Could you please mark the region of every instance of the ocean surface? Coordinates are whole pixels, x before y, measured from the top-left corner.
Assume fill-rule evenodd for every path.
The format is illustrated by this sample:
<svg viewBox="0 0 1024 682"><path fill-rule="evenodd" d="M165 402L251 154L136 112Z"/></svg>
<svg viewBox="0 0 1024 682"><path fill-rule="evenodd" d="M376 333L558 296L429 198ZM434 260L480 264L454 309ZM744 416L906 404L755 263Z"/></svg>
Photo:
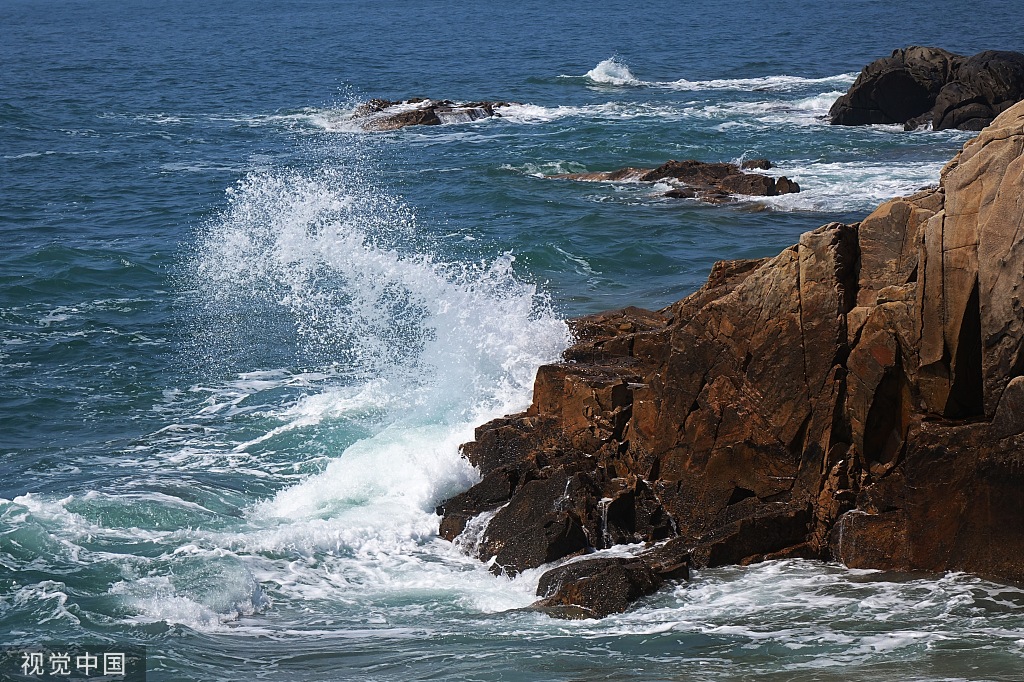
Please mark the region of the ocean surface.
<svg viewBox="0 0 1024 682"><path fill-rule="evenodd" d="M1024 8L1019 1L847 2L460 3L456 2L3 0L0 4L0 625L0 644L97 643L147 645L150 680L1024 680L1024 589L964 574L896 575L799 560L699 571L690 583L668 586L622 616L565 623L528 610L540 571L503 579L438 536L434 505L477 480L457 449L481 422L527 406L537 365L556 359L569 341L566 318L630 304L658 309L697 289L715 260L773 255L824 222L858 220L883 200L930 184L971 133L828 127L823 115L864 65L900 46L926 43L969 54L985 49L1024 50ZM656 186L545 180L544 174L657 165L669 159L735 160L767 157L804 188L800 194L716 206L661 198ZM366 99L414 97L516 101L503 118L366 134L349 117Z"/></svg>

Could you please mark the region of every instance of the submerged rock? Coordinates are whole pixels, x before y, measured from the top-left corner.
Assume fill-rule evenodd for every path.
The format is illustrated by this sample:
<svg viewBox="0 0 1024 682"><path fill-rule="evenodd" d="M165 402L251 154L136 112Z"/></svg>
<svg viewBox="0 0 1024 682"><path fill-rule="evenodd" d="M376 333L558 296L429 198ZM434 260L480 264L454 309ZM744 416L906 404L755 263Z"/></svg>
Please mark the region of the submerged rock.
<svg viewBox="0 0 1024 682"><path fill-rule="evenodd" d="M759 174L744 172L744 168L768 169L772 165L766 158L744 162L743 168L731 163L711 163L694 160L675 161L671 160L654 169L628 167L608 172L573 173L548 176L554 179L565 179L582 181L629 182L666 182L675 186L664 195L674 198L697 198L710 203L721 203L729 200L733 195L768 196L799 192L799 184L785 177L775 178Z"/></svg>
<svg viewBox="0 0 1024 682"><path fill-rule="evenodd" d="M409 100L395 101L380 99L372 99L356 108L352 116L366 131L389 131L415 125L440 125L446 123L460 123L492 117L501 117L499 109L509 106L507 102L487 101L464 103L456 103L450 100L433 100L422 98L414 98Z"/></svg>
<svg viewBox="0 0 1024 682"><path fill-rule="evenodd" d="M564 362L539 368L530 409L483 425L462 451L484 476L480 484L440 506L442 535L451 540L479 513L495 514L478 543L480 559L495 560L494 571L511 573L623 543L647 543L652 548L632 558L581 558L544 574L539 605L558 615L580 617L614 612L689 568L793 557L835 559L855 567L931 571L962 570L1004 580L1024 581L1024 216L1024 103L1005 112L943 169L939 187L885 203L857 225L832 223L802 235L798 243L773 258L718 262L703 288L659 312L628 308L573 320L576 343L566 351Z"/></svg>
<svg viewBox="0 0 1024 682"><path fill-rule="evenodd" d="M831 124L843 125L886 124L899 123L911 129L930 122L935 130L954 128L966 130L981 130L1000 113L1024 98L1024 54L1016 52L988 51L967 57L936 48L912 46L894 51L891 56L877 60L866 66L850 89L833 104L829 113Z"/></svg>

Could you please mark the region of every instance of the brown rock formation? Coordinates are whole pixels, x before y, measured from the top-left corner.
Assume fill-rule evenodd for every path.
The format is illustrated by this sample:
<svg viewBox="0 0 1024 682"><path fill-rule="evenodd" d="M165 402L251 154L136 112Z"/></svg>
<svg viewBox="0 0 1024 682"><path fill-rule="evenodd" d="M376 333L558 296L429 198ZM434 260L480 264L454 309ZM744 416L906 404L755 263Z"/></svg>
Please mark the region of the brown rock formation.
<svg viewBox="0 0 1024 682"><path fill-rule="evenodd" d="M954 128L966 130L980 130L990 123L998 114L1024 98L1024 54L1004 51L986 51L970 57L954 54L938 48L912 46L894 51L892 55L875 61L865 67L847 93L834 103L829 113L831 124L846 125L901 123L911 129L930 121L935 130Z"/></svg>
<svg viewBox="0 0 1024 682"><path fill-rule="evenodd" d="M710 203L722 203L730 200L732 195L769 196L800 192L799 184L783 176L777 179L764 175L744 172L746 168L771 169L771 163L765 158L744 162L742 167L729 163L711 163L694 160L675 161L671 160L654 169L627 167L613 171L565 174L549 176L554 179L566 179L582 181L629 182L667 182L675 186L664 195L675 198L697 198Z"/></svg>
<svg viewBox="0 0 1024 682"><path fill-rule="evenodd" d="M356 108L352 115L353 119L360 121L363 128L368 131L389 131L415 125L440 125L444 123L459 123L492 117L500 117L500 109L510 104L505 102L486 101L458 104L450 100L433 100L422 98L414 98L403 101L393 101L382 99L372 99Z"/></svg>
<svg viewBox="0 0 1024 682"><path fill-rule="evenodd" d="M621 543L669 541L630 560L597 563L584 559L544 575L541 594L545 606L578 605L583 615L607 613L656 588L668 565L711 566L785 557L837 559L851 566L924 571L963 570L1001 579L1024 580L1024 103L1005 112L942 170L940 187L885 203L858 225L829 224L810 232L775 258L716 263L705 287L659 312L631 308L575 319L576 343L565 352L565 362L540 368L530 409L483 425L463 451L484 477L478 485L441 505L441 535L452 540L480 512L496 512L480 542L481 559L497 558L493 569L510 573Z"/></svg>

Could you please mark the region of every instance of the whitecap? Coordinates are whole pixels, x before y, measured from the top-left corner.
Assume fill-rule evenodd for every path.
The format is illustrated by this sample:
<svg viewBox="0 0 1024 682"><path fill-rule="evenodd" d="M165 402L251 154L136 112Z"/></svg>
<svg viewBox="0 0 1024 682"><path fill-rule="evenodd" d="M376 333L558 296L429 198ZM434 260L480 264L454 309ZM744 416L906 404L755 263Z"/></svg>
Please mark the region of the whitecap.
<svg viewBox="0 0 1024 682"><path fill-rule="evenodd" d="M857 73L846 73L825 77L803 77L787 75L777 75L749 78L697 80L693 81L685 79L645 84L673 90L686 91L727 90L762 92L779 92L784 93L805 89L812 86L828 85L847 86L853 83L856 78Z"/></svg>

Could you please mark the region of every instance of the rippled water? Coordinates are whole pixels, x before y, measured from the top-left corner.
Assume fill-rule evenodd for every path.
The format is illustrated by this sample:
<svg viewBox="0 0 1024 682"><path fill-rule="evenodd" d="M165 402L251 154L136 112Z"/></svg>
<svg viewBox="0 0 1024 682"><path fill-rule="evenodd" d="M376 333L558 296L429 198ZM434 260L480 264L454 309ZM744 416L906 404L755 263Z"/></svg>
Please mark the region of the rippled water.
<svg viewBox="0 0 1024 682"><path fill-rule="evenodd" d="M148 645L150 679L428 679L1015 680L1024 665L1024 590L966 575L896 575L797 561L700 571L689 584L669 586L628 613L599 621L562 622L529 610L540 569L507 581L437 537L436 502L471 485L477 475L457 453L477 424L527 405L537 365L554 360L568 342L566 317L631 304L660 308L701 286L713 260L773 255L822 222L857 220L882 200L930 184L969 133L829 128L822 117L864 64L906 43L937 44L953 50L1022 49L1017 2L989 2L983 13L955 3L829 5L804 1L773 9L752 2L570 8L532 1L497 7L443 3L379 7L360 3L134 3L8 0L0 10L0 360L0 640L8 644L110 642ZM719 206L662 198L657 186L549 180L544 175L660 164L669 158L725 161L768 156L802 193ZM498 119L368 135L352 124L351 112L365 98L414 96L515 102Z"/></svg>

